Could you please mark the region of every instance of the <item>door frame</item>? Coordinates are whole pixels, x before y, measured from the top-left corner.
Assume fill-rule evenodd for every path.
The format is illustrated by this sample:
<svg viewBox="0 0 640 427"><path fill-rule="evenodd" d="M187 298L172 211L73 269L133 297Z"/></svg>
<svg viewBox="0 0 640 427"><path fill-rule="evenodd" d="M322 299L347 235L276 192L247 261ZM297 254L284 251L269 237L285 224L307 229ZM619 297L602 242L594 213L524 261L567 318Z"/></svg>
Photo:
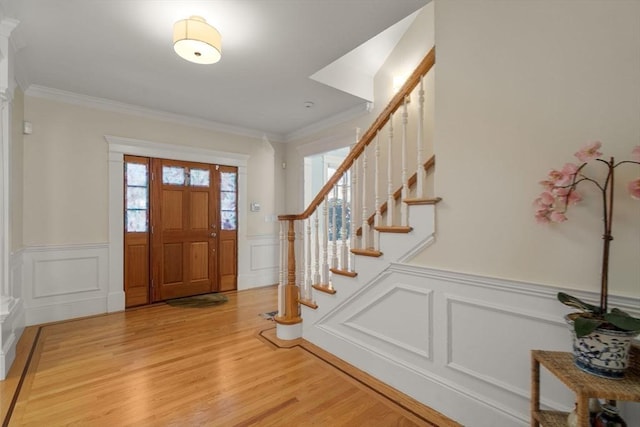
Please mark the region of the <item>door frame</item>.
<svg viewBox="0 0 640 427"><path fill-rule="evenodd" d="M124 184L123 167L125 154L146 157L152 157L233 166L238 167L238 273L245 269L244 263L248 261L246 239L246 211L240 207L246 206L247 186L247 165L250 155L213 150L182 145L161 143L109 135L105 135L109 151L109 176L108 180L109 196L109 223L108 227L109 245L109 285L107 299L107 312L121 311L125 309L124 276L124 226L122 218L122 214L124 207Z"/></svg>

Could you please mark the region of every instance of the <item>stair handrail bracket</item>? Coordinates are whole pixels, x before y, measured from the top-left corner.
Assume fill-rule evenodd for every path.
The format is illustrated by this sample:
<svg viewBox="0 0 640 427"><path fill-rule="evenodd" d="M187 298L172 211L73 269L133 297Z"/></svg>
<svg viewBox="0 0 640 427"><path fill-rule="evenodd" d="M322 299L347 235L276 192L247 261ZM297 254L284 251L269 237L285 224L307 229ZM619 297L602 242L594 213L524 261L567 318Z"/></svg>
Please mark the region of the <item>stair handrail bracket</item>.
<svg viewBox="0 0 640 427"><path fill-rule="evenodd" d="M435 64L435 45L423 59L365 133L359 138L348 154L302 213L278 215L281 226L280 233L280 269L278 291L278 313L274 319L277 325L277 336L281 339L295 339L302 336L301 303L310 309L318 308L312 296L313 288L322 290L325 294L335 294L328 272L352 277L356 276L353 254L359 255L378 256L382 255L378 246L377 225L374 220L387 211L387 220L393 216L394 206L390 206L391 201L401 200L402 220L404 228L408 230L405 201L408 197L409 188L418 181L420 189L414 198L423 199L422 187L423 177L435 164L433 156L426 163L416 165L417 171L411 178L407 177L406 164L403 160L400 191L388 190L386 196L377 194L379 185L374 185L375 197L370 197L356 193L371 187L367 181L369 172L376 176L380 173L378 167L380 132L387 124L392 128L395 112L401 110L397 116L402 118L402 158L406 158L407 106L413 90L420 86L418 99L419 133L417 144L417 159L422 163L422 128L424 95L423 79ZM382 176L391 181L391 162ZM393 142L394 135L392 130L389 134L389 148ZM358 243L356 236L360 237L360 244L366 247L355 248ZM352 226L346 227L347 212ZM374 142L370 154L366 152L368 146ZM362 226L355 228L353 221L361 222ZM373 156L373 162L366 161L366 156ZM322 259L320 259L320 242L322 242ZM381 206L377 206L379 200L386 200ZM336 227L336 221L340 221L341 228ZM376 242L371 248L368 242ZM370 162L376 167L368 167ZM373 213L368 217L367 210ZM373 238L368 237L371 231ZM354 212L358 208L362 212ZM319 280L323 283L314 283Z"/></svg>

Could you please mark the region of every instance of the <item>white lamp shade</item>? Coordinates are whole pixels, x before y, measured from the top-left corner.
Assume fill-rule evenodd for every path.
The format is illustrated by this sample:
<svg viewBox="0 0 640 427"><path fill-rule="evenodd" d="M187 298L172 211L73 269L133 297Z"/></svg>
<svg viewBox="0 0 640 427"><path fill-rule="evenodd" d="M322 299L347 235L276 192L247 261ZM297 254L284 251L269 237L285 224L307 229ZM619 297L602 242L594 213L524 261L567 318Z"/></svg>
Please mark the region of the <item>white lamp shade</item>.
<svg viewBox="0 0 640 427"><path fill-rule="evenodd" d="M196 16L191 16L190 18L176 22L174 25L173 38L175 52L181 57L191 62L202 64L212 64L218 62L221 57L221 35L215 28L206 23L203 18Z"/></svg>

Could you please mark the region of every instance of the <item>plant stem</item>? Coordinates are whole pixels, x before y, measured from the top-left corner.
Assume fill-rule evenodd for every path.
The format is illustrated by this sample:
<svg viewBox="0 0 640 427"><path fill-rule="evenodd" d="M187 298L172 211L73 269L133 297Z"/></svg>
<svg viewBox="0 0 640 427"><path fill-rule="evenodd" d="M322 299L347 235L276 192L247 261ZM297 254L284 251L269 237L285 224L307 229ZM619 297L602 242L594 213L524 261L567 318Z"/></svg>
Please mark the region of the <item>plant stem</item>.
<svg viewBox="0 0 640 427"><path fill-rule="evenodd" d="M601 275L601 292L600 307L603 316L607 312L608 298L608 271L610 247L610 243L613 238L611 233L612 225L614 186L614 158L611 156L609 163L605 162L608 166L608 172L603 191L604 228L603 243L603 253Z"/></svg>

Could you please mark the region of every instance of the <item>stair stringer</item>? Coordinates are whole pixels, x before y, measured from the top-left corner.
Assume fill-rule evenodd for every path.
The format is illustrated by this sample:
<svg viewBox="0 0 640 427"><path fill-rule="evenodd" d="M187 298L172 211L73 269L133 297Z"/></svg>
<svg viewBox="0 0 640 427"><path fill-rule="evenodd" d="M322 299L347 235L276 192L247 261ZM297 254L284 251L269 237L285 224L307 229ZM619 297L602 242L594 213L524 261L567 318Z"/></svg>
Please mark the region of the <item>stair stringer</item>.
<svg viewBox="0 0 640 427"><path fill-rule="evenodd" d="M411 205L409 209L409 220L413 228L411 232L399 234L393 233L381 233L380 240L380 245L383 255L379 257L355 256L355 270L358 275L354 278L332 274L332 287L338 291L334 294L330 294L314 291L314 299L319 308L313 309L302 305L303 331L303 337L306 338L305 330L310 330L318 320L337 309L357 291L364 287L382 273L392 262L405 262L411 259L435 240L435 211L436 205Z"/></svg>

